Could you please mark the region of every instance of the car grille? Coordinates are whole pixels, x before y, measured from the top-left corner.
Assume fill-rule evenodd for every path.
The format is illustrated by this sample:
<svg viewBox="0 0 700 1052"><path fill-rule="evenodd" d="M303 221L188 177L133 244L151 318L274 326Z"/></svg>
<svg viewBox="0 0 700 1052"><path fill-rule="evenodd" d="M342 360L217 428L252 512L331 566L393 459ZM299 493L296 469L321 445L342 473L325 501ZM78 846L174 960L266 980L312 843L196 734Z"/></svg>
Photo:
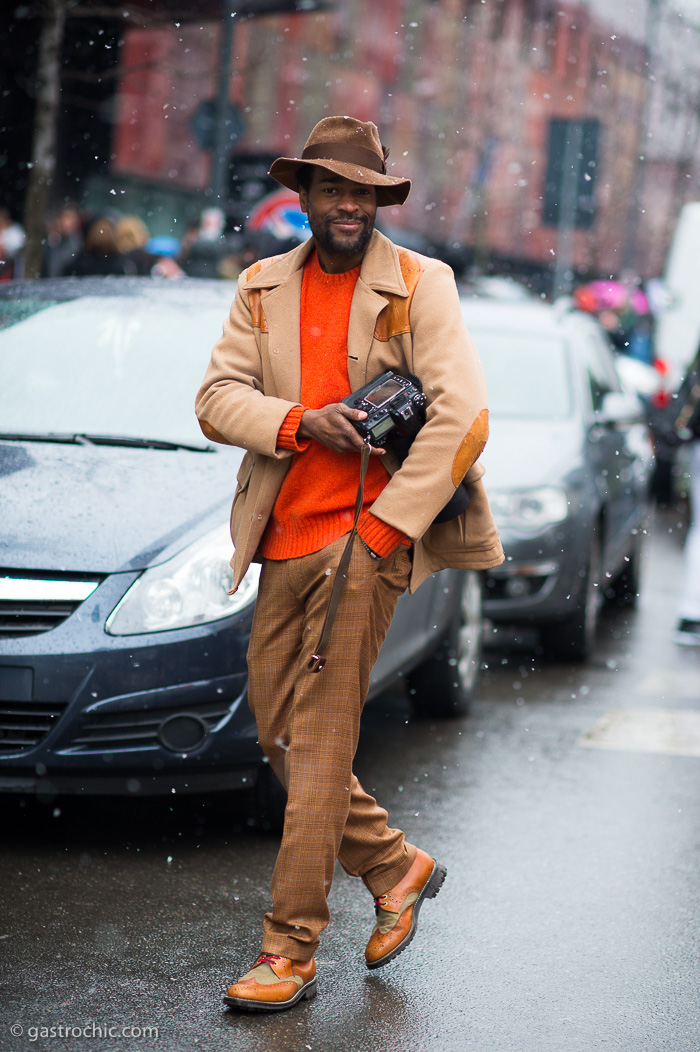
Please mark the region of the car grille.
<svg viewBox="0 0 700 1052"><path fill-rule="evenodd" d="M36 702L20 702L3 699L0 703L0 755L25 752L38 745L54 726L67 707L67 703L53 702L44 703Z"/></svg>
<svg viewBox="0 0 700 1052"><path fill-rule="evenodd" d="M511 578L490 576L486 578L484 597L487 601L501 601L506 600L511 601L519 599L532 599L542 592L547 582L545 577L523 577Z"/></svg>
<svg viewBox="0 0 700 1052"><path fill-rule="evenodd" d="M140 712L109 712L93 715L82 725L80 733L72 739L72 749L81 751L127 748L142 745L151 745L160 743L159 730L164 721L176 716L189 715L198 716L208 730L212 730L230 711L231 700L218 700L209 703L198 702Z"/></svg>
<svg viewBox="0 0 700 1052"><path fill-rule="evenodd" d="M99 584L101 579L87 578L83 575L29 574L0 570L0 638L18 638L42 633L55 628L68 618Z"/></svg>
<svg viewBox="0 0 700 1052"><path fill-rule="evenodd" d="M538 560L529 563L521 562L507 563L488 572L485 577L484 599L486 603L506 601L529 600L540 597L551 590L560 568L555 560Z"/></svg>

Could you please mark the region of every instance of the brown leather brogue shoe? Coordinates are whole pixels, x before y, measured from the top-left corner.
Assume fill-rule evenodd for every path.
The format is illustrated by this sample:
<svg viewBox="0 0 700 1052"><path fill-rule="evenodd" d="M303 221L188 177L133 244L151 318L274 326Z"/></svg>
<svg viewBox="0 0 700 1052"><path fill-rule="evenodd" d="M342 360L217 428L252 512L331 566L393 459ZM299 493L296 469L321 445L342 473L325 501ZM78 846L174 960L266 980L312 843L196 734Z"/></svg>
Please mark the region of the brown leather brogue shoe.
<svg viewBox="0 0 700 1052"><path fill-rule="evenodd" d="M405 949L413 938L417 929L418 915L422 903L428 898L434 898L440 890L446 875L446 869L419 848L416 858L405 877L391 890L375 899L376 925L365 951L366 967L373 969L383 966L393 959Z"/></svg>
<svg viewBox="0 0 700 1052"><path fill-rule="evenodd" d="M277 955L261 953L248 973L228 989L223 999L226 1005L247 1011L279 1011L290 1008L302 999L312 999L317 993L316 965L313 958L307 961L296 961Z"/></svg>

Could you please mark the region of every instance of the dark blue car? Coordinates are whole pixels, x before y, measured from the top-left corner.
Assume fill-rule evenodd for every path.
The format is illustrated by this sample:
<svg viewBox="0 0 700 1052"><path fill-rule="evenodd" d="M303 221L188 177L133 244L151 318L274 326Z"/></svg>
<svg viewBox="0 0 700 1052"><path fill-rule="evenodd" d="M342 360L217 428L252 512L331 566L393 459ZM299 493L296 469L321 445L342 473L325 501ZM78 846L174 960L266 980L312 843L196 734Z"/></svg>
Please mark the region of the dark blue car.
<svg viewBox="0 0 700 1052"><path fill-rule="evenodd" d="M242 451L205 442L193 411L194 398L236 287L228 281L107 278L10 283L0 290L0 792L144 794L250 788L279 813L280 793L262 761L246 699L246 656L259 569L254 564L237 594L229 597L231 544L227 521ZM415 709L435 716L465 712L477 682L481 643L481 576L445 570L425 583L414 597L403 596L373 676L373 692L406 675Z"/></svg>

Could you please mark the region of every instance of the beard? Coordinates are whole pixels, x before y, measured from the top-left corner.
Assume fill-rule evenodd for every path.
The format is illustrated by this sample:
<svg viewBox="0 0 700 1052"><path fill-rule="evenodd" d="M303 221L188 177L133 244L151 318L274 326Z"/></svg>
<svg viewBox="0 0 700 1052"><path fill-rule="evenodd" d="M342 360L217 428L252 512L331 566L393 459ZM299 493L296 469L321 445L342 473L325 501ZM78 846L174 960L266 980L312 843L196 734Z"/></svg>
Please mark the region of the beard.
<svg viewBox="0 0 700 1052"><path fill-rule="evenodd" d="M367 247L374 231L374 219L364 216L352 218L364 224L359 232L352 238L335 235L332 222L340 217L327 217L321 220L310 207L307 216L310 228L317 245L330 255L350 257L363 252Z"/></svg>

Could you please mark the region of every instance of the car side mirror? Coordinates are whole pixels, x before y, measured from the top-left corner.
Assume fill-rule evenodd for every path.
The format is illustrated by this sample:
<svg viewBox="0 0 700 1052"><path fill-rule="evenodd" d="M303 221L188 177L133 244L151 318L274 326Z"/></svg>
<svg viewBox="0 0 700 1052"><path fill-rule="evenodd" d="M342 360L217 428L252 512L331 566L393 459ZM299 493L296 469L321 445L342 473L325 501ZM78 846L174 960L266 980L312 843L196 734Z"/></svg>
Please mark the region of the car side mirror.
<svg viewBox="0 0 700 1052"><path fill-rule="evenodd" d="M629 392L609 392L604 395L600 409L595 414L595 424L605 426L628 425L644 422L645 416L643 404L636 394Z"/></svg>

